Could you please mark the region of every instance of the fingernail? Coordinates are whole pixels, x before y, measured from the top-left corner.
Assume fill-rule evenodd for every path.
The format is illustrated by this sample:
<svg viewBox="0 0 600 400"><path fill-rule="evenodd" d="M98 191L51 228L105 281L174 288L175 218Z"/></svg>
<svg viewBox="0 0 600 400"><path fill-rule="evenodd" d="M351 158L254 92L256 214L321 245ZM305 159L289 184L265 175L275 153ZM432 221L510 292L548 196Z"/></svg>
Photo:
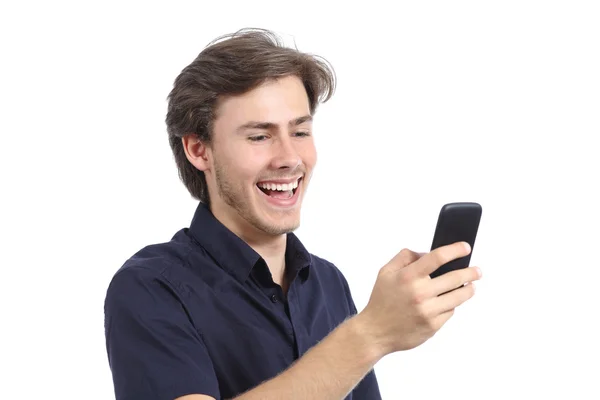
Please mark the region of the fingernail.
<svg viewBox="0 0 600 400"><path fill-rule="evenodd" d="M465 249L470 252L471 248L468 242L463 242Z"/></svg>
<svg viewBox="0 0 600 400"><path fill-rule="evenodd" d="M478 277L481 278L482 276L482 272L480 268L479 267L475 267Z"/></svg>

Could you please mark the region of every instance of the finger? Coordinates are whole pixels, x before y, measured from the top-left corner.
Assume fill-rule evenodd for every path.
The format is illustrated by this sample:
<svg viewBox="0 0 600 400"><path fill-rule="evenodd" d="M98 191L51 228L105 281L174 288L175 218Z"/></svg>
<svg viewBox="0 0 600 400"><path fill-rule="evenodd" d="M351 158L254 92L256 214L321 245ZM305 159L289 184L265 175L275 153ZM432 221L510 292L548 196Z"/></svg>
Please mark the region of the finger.
<svg viewBox="0 0 600 400"><path fill-rule="evenodd" d="M388 263L388 265L391 265L393 269L402 269L418 260L421 256L417 253L405 248L404 248L391 259Z"/></svg>
<svg viewBox="0 0 600 400"><path fill-rule="evenodd" d="M463 269L452 271L432 279L429 285L429 289L432 296L437 296L462 286L466 283L472 282L480 279L481 275L478 267L469 267Z"/></svg>
<svg viewBox="0 0 600 400"><path fill-rule="evenodd" d="M452 310L461 305L471 298L475 292L475 286L472 282L455 290L453 290L440 296L430 300L432 309L430 311L432 315L442 314L448 311Z"/></svg>
<svg viewBox="0 0 600 400"><path fill-rule="evenodd" d="M432 319L431 324L433 328L436 332L454 315L454 309L451 309L438 315Z"/></svg>
<svg viewBox="0 0 600 400"><path fill-rule="evenodd" d="M415 266L421 276L428 276L441 266L453 260L466 256L471 252L470 247L467 242L456 242L451 244L440 247L430 252L419 259Z"/></svg>

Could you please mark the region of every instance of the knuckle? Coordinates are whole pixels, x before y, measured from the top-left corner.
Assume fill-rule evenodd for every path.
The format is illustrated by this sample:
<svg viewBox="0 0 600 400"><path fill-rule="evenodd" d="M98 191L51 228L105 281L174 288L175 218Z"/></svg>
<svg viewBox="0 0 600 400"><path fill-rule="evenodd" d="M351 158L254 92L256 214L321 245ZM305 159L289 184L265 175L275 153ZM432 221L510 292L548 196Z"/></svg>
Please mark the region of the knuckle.
<svg viewBox="0 0 600 400"><path fill-rule="evenodd" d="M462 294L460 297L460 304L461 304L473 297L475 292L472 284L469 284L461 288Z"/></svg>
<svg viewBox="0 0 600 400"><path fill-rule="evenodd" d="M380 269L378 273L377 280L377 281L382 282L388 282L393 280L394 272L392 268L389 266L385 266L381 268Z"/></svg>
<svg viewBox="0 0 600 400"><path fill-rule="evenodd" d="M379 269L378 276L380 277L388 273L388 270L389 272L391 268L391 264L387 264L385 265Z"/></svg>
<svg viewBox="0 0 600 400"><path fill-rule="evenodd" d="M435 263L439 266L446 264L449 261L445 251L443 251L447 249L443 248L440 248L439 251L433 253L433 258Z"/></svg>
<svg viewBox="0 0 600 400"><path fill-rule="evenodd" d="M400 284L403 285L408 285L412 282L413 278L412 273L408 270L404 269L398 272L398 279Z"/></svg>
<svg viewBox="0 0 600 400"><path fill-rule="evenodd" d="M399 258L402 265L402 266L406 266L412 263L414 257L414 253L410 250L408 248L404 248L400 251L399 256Z"/></svg>
<svg viewBox="0 0 600 400"><path fill-rule="evenodd" d="M448 280L448 284L452 285L452 287L457 288L459 288L468 282L467 276L465 275L464 270L460 269L462 270L457 270L447 273Z"/></svg>
<svg viewBox="0 0 600 400"><path fill-rule="evenodd" d="M412 262L412 253L408 248L404 248L393 257L387 264L392 269L400 269L405 267Z"/></svg>
<svg viewBox="0 0 600 400"><path fill-rule="evenodd" d="M426 297L425 293L424 293L420 291L413 291L412 295L411 296L412 304L419 306L423 304L425 301L427 297ZM421 312L423 312L422 309Z"/></svg>
<svg viewBox="0 0 600 400"><path fill-rule="evenodd" d="M399 253L400 255L404 257L409 256L412 254L411 250L410 250L407 248L403 248Z"/></svg>
<svg viewBox="0 0 600 400"><path fill-rule="evenodd" d="M417 320L420 324L428 327L430 326L432 321L431 320L425 308L421 306L417 306L415 313L415 316Z"/></svg>
<svg viewBox="0 0 600 400"><path fill-rule="evenodd" d="M428 330L432 331L436 331L440 328L437 325L435 320L431 318L426 318L426 326Z"/></svg>

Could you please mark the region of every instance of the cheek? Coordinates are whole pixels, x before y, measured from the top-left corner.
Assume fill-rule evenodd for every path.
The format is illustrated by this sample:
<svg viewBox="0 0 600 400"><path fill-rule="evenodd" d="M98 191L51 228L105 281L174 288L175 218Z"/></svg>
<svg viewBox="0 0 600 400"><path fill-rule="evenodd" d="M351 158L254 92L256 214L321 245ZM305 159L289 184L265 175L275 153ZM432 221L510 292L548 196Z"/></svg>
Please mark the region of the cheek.
<svg viewBox="0 0 600 400"><path fill-rule="evenodd" d="M258 177L261 171L264 170L264 160L259 157L250 156L246 156L240 159L243 163L238 164L238 170L240 174L240 180L245 183L250 182L254 182Z"/></svg>
<svg viewBox="0 0 600 400"><path fill-rule="evenodd" d="M264 160L259 153L250 151L244 151L241 145L238 147L231 145L223 155L223 162L227 163L229 175L241 186L247 186L248 182L256 180L257 176L260 171Z"/></svg>
<svg viewBox="0 0 600 400"><path fill-rule="evenodd" d="M317 154L316 149L313 143L311 143L311 144L302 149L302 159L305 164L308 168L311 168L315 166L317 162Z"/></svg>

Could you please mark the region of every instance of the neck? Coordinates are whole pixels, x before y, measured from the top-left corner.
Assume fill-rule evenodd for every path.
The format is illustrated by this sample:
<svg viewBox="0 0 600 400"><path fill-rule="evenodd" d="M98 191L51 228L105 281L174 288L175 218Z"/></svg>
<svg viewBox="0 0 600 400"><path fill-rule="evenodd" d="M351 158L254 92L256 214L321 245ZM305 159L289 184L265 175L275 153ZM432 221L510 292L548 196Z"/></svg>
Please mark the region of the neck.
<svg viewBox="0 0 600 400"><path fill-rule="evenodd" d="M257 229L242 218L238 217L231 218L231 214L223 212L218 209L210 210L215 217L225 226L244 241L264 259L271 273L274 282L284 287L285 267L285 257L287 238L287 234L275 235L270 235Z"/></svg>

